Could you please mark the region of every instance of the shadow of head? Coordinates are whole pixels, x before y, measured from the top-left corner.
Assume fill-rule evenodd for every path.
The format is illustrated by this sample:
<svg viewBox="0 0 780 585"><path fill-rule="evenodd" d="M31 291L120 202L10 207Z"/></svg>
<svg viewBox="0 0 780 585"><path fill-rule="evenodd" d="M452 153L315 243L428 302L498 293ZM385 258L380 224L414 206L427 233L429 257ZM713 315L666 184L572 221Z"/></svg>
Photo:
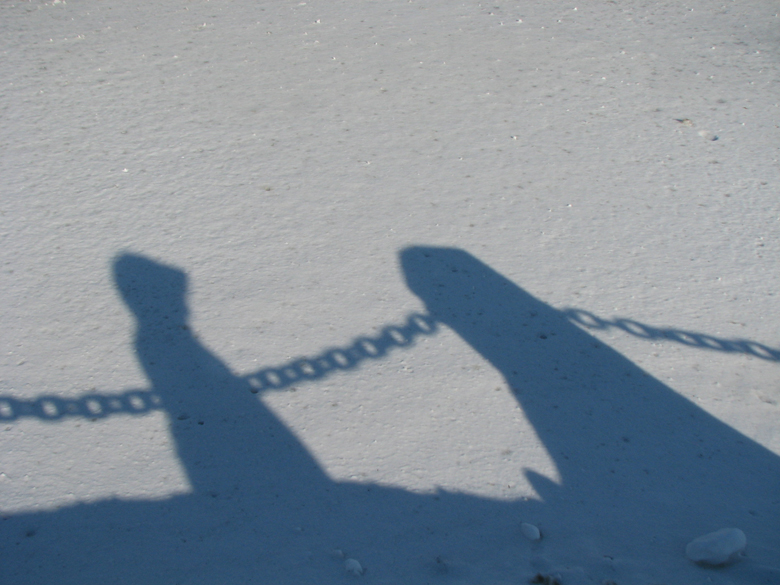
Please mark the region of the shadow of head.
<svg viewBox="0 0 780 585"><path fill-rule="evenodd" d="M167 266L134 254L123 254L115 259L113 265L113 274L116 286L125 302L137 318L141 327L152 325L162 319L178 324L184 324L188 317L186 298L188 283L186 274L179 269Z"/></svg>
<svg viewBox="0 0 780 585"><path fill-rule="evenodd" d="M517 318L507 312L520 304L529 309L545 306L523 291L512 282L464 250L454 248L414 246L404 249L400 255L401 266L409 289L421 299L435 318L450 325L457 324L459 328L468 327L475 317L479 317L478 329L484 329L496 320L505 326L508 318Z"/></svg>
<svg viewBox="0 0 780 585"><path fill-rule="evenodd" d="M480 284L492 284L488 281L490 276L499 277L499 275L488 268L467 252L459 249L415 246L404 249L400 255L401 266L410 290L426 303L429 309L435 309L441 300L446 299L450 302L456 298L463 302L468 301L479 286L485 294L495 295L497 291L491 287L480 287ZM446 315L440 316L446 321Z"/></svg>
<svg viewBox="0 0 780 585"><path fill-rule="evenodd" d="M510 381L522 364L526 372L539 371L542 363L550 364L557 354L568 349L568 345L587 342L560 312L530 295L511 281L464 250L453 248L416 246L404 249L399 257L408 288L421 299L433 318L451 328L479 353L489 361ZM535 342L549 338L554 342L541 345Z"/></svg>

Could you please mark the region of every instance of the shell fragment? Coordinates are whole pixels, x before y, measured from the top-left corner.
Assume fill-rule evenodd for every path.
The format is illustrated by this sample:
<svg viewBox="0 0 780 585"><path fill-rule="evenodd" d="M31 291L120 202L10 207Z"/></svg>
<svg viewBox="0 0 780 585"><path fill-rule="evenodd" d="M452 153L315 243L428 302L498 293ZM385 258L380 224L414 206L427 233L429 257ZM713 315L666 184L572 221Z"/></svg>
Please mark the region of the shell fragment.
<svg viewBox="0 0 780 585"><path fill-rule="evenodd" d="M541 534L539 528L532 524L523 522L521 525L521 531L525 537L532 541L537 541L541 539Z"/></svg>
<svg viewBox="0 0 780 585"><path fill-rule="evenodd" d="M693 540L686 546L686 555L688 559L694 562L707 565L721 565L735 559L738 554L746 548L746 536L742 530L735 528L725 528L715 532L704 535Z"/></svg>
<svg viewBox="0 0 780 585"><path fill-rule="evenodd" d="M360 576L365 572L362 566L356 559L350 558L345 561L344 566L347 572L357 576Z"/></svg>

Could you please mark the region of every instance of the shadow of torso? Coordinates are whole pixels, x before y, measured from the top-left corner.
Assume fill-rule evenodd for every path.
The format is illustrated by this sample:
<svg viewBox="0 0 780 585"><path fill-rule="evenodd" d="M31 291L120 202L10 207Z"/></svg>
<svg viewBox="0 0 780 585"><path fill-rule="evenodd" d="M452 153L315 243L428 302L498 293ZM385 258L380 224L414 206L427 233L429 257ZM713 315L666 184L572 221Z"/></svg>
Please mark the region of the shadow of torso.
<svg viewBox="0 0 780 585"><path fill-rule="evenodd" d="M178 454L192 484L192 493L155 502L114 500L78 505L53 512L13 515L2 522L4 550L3 571L14 583L330 583L347 578L336 548L359 559L369 570L362 578L371 583L517 583L537 570L584 567L571 573L569 582L596 582L621 574L612 559L622 559L646 578L681 584L697 571L682 558L681 548L691 536L732 524L763 538L763 558L778 550L778 457L696 407L542 303L462 250L411 247L400 258L409 285L438 321L449 326L503 374L559 469L561 485L526 470L541 499L502 501L448 492L421 494L376 485L332 481L288 428L253 394L245 379L235 375L194 337L187 324L186 277L182 272L137 256L121 256L114 265L117 287L137 319L136 352L155 392L163 399ZM520 521L541 523L547 536L535 547L521 538ZM764 582L768 569L729 568L737 582ZM653 571L653 555L673 555L660 566L677 568L677 577Z"/></svg>

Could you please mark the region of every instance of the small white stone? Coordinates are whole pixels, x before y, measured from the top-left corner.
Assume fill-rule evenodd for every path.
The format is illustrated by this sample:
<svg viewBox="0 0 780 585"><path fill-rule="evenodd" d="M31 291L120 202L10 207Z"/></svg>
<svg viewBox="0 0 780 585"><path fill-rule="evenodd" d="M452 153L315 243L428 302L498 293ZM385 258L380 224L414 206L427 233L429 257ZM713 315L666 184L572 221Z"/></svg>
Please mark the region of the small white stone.
<svg viewBox="0 0 780 585"><path fill-rule="evenodd" d="M346 571L355 575L358 576L362 575L364 572L364 570L360 563L355 559L350 558L346 560L344 564Z"/></svg>
<svg viewBox="0 0 780 585"><path fill-rule="evenodd" d="M722 565L734 559L746 546L746 536L742 530L735 528L726 528L699 537L690 542L686 548L686 556L693 562L710 565Z"/></svg>
<svg viewBox="0 0 780 585"><path fill-rule="evenodd" d="M529 523L521 523L521 531L525 537L532 541L537 541L541 539L541 534L539 528Z"/></svg>

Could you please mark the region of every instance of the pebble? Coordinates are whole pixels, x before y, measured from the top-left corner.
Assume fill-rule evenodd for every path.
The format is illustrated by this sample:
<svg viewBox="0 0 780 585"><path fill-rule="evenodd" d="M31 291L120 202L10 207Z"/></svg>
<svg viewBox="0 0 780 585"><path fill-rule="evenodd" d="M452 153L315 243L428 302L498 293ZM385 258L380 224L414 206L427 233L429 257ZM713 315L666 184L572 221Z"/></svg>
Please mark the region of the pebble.
<svg viewBox="0 0 780 585"><path fill-rule="evenodd" d="M334 558L339 559L344 559L346 555L345 554L341 549L334 549L331 554Z"/></svg>
<svg viewBox="0 0 780 585"><path fill-rule="evenodd" d="M525 537L532 541L537 541L541 539L541 534L539 528L529 523L521 523L521 531Z"/></svg>
<svg viewBox="0 0 780 585"><path fill-rule="evenodd" d="M746 536L742 530L735 528L726 528L698 537L689 543L686 548L686 555L688 559L696 563L708 565L722 565L734 559L746 546Z"/></svg>
<svg viewBox="0 0 780 585"><path fill-rule="evenodd" d="M537 573L530 581L531 584L548 585L562 585L561 579L559 575L546 575L541 573Z"/></svg>
<svg viewBox="0 0 780 585"><path fill-rule="evenodd" d="M356 559L350 558L345 561L344 566L347 572L351 573L354 575L359 576L363 574L364 570L360 563Z"/></svg>

